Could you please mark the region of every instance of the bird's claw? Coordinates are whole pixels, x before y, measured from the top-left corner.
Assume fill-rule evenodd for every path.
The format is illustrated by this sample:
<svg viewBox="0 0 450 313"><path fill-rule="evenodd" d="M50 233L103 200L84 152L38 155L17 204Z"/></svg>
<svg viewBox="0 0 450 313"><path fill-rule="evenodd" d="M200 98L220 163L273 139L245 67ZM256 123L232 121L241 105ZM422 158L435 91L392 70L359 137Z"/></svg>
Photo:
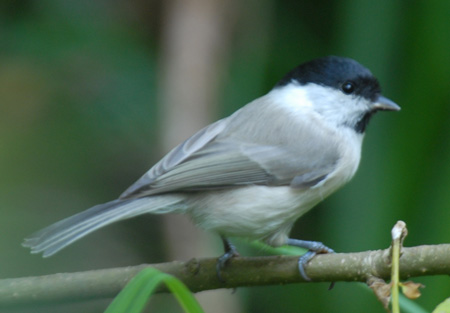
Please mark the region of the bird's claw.
<svg viewBox="0 0 450 313"><path fill-rule="evenodd" d="M311 281L311 279L306 273L305 268L306 264L318 254L334 253L334 250L326 246L322 242L308 241L293 239L288 239L288 244L294 246L301 247L309 250L298 259L298 269L301 276L307 281ZM332 283L330 290L334 284Z"/></svg>
<svg viewBox="0 0 450 313"><path fill-rule="evenodd" d="M234 245L225 238L223 238L222 237L225 250L224 254L218 258L216 265L216 271L219 281L224 282L226 281L222 278L221 272L225 267L229 260L235 257L239 256L239 254L236 249Z"/></svg>

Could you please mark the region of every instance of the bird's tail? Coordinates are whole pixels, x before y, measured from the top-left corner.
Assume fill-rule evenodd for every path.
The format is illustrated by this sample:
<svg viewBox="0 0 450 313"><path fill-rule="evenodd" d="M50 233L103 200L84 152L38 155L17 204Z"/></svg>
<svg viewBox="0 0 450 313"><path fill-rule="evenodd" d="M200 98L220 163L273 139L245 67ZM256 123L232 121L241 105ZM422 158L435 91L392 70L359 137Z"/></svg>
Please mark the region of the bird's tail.
<svg viewBox="0 0 450 313"><path fill-rule="evenodd" d="M97 205L73 216L67 218L49 226L33 234L24 240L23 246L31 248L31 253L43 253L43 257L49 257L73 242L102 227L120 220L127 219L139 215L147 213L161 214L164 213L176 213L183 210L182 197L177 195L159 195L151 197L123 200L116 200L102 204Z"/></svg>

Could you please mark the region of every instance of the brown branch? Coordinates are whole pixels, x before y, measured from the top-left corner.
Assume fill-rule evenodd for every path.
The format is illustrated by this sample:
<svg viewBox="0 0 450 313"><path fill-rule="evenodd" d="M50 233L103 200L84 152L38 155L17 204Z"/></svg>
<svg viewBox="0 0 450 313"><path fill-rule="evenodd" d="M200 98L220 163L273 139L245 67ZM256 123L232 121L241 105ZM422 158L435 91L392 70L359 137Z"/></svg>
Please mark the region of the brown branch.
<svg viewBox="0 0 450 313"><path fill-rule="evenodd" d="M172 262L157 264L98 270L74 273L63 273L44 276L8 279L0 280L0 307L6 307L35 304L53 303L114 297L134 275L147 266L152 266L164 272L174 275L184 282L192 292L224 288L233 288L245 286L255 286L306 282L298 275L297 264L298 257L292 256L270 256L268 257L237 257L231 260L222 273L225 282L220 282L217 278L215 268L217 258L193 259L187 262ZM390 275L389 257L390 249L352 253L325 254L316 256L308 265L306 271L308 276L315 282L359 281L364 282L374 277L388 279ZM450 275L450 244L442 244L404 248L400 260L400 271L402 279L416 276L433 275ZM162 287L159 292L165 291Z"/></svg>

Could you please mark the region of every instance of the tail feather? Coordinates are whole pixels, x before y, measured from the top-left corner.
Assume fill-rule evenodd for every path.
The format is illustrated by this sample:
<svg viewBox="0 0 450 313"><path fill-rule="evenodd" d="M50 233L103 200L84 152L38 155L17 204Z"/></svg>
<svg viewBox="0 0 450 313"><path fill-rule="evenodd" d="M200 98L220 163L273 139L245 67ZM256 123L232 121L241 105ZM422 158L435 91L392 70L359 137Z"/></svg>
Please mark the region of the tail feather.
<svg viewBox="0 0 450 313"><path fill-rule="evenodd" d="M75 241L102 227L120 220L127 219L139 215L147 213L161 214L162 213L178 212L182 207L181 205L182 197L174 195L163 195L145 198L122 200L116 200L102 204L97 205L73 216L67 218L45 228L33 234L23 242L23 246L31 248L31 253L39 253L43 252L43 257L49 257Z"/></svg>

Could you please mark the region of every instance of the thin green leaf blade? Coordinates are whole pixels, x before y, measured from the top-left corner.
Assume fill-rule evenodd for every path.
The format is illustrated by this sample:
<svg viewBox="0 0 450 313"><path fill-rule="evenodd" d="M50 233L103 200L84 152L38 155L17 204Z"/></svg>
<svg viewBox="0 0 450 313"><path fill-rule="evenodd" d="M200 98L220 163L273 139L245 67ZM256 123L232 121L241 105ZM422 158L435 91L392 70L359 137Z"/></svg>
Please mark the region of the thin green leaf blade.
<svg viewBox="0 0 450 313"><path fill-rule="evenodd" d="M154 293L155 289L162 283L164 283L175 297L185 312L192 313L205 313L202 309L195 298L189 290L183 283L173 276L159 271L153 268L146 268L137 274L127 285L112 302L105 312L106 313L139 313L144 309L150 296Z"/></svg>

